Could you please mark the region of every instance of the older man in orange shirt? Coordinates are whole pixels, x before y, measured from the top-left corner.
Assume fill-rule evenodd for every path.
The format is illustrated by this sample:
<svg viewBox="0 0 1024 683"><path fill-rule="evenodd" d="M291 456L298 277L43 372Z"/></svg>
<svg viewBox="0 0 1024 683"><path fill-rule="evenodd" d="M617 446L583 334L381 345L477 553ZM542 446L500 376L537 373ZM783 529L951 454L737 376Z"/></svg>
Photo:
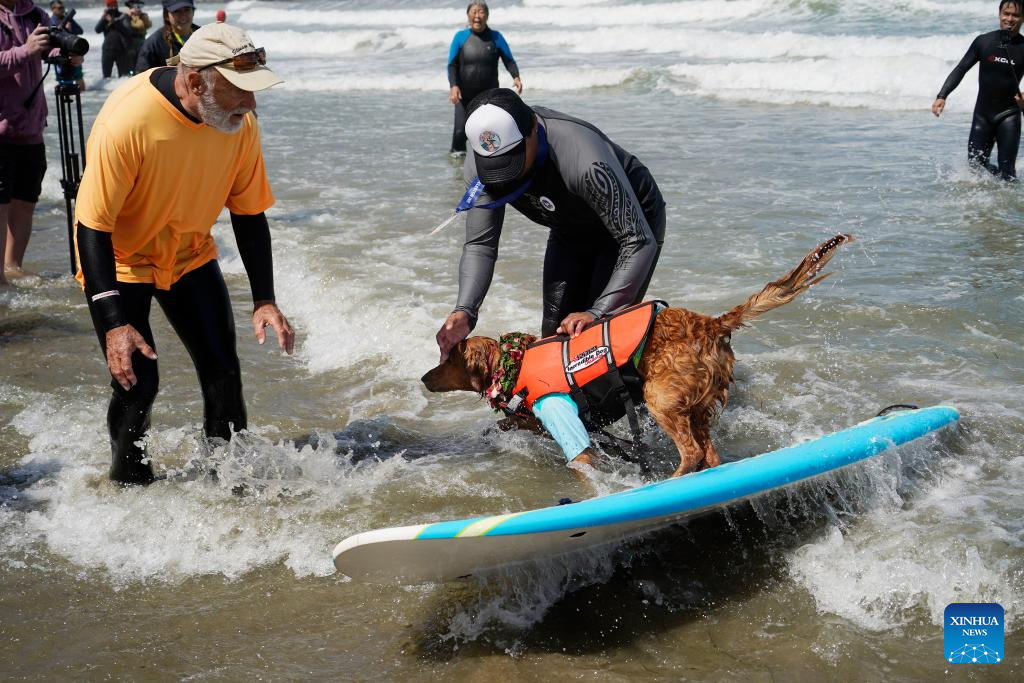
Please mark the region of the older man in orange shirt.
<svg viewBox="0 0 1024 683"><path fill-rule="evenodd" d="M266 326L274 329L280 348L291 354L295 333L275 303L270 234L265 212L275 201L265 171L253 93L282 82L265 64L265 55L240 28L214 23L196 31L169 68L156 68L139 75L110 95L96 119L88 141L86 170L76 200L76 241L80 268L77 276L85 290L90 311L113 380L108 419L113 455L110 479L126 484L147 484L155 478L140 440L148 428L150 411L159 386L155 344L148 320L152 299L156 299L195 363L204 399L204 429L208 437L231 438L231 433L247 427L232 311L211 230L222 208L228 207L238 249L249 278L254 304L252 323L258 343L264 343Z"/></svg>

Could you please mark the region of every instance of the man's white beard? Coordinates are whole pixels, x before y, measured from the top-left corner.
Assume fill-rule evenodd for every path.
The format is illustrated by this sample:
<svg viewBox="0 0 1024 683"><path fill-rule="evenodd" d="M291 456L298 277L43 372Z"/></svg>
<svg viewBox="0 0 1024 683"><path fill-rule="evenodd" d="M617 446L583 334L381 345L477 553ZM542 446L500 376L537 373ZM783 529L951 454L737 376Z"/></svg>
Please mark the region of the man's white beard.
<svg viewBox="0 0 1024 683"><path fill-rule="evenodd" d="M237 132L241 129L244 119L239 119L235 124L231 120L231 116L237 114L244 114L250 112L248 108L241 108L231 111L222 108L217 102L211 88L207 87L201 94L198 105L201 120L204 124L223 132L231 134Z"/></svg>

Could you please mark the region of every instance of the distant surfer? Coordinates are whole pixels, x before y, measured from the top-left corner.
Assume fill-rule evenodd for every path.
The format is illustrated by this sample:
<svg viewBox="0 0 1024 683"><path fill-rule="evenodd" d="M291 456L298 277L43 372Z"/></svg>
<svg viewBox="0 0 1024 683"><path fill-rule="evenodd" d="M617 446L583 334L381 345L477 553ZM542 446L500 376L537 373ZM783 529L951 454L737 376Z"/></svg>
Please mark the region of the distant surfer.
<svg viewBox="0 0 1024 683"><path fill-rule="evenodd" d="M264 343L267 326L275 330L279 347L291 354L295 333L275 303L270 231L265 212L274 202L262 155L254 92L282 82L266 65L265 51L256 48L245 31L227 24L211 24L195 31L175 59L180 64L139 73L109 97L96 118L88 142L86 168L78 194L76 244L80 266L77 277L84 287L92 319L113 381L107 420L113 454L110 479L126 484L148 484L155 477L143 443L159 382L155 341L148 317L155 298L194 362L204 401L204 433L226 440L247 426L232 308L210 229L225 206L229 211L237 248L249 280L253 301L252 326L259 344Z"/></svg>
<svg viewBox="0 0 1024 683"><path fill-rule="evenodd" d="M467 8L467 21L469 26L455 34L450 47L447 70L450 87L449 98L455 109L451 154L464 154L466 150L466 141L464 129L466 118L466 108L479 93L499 86L497 62L500 57L506 69L513 78L514 88L518 94L522 94L522 85L517 64L505 39L502 34L488 27L489 9L484 0L472 0Z"/></svg>
<svg viewBox="0 0 1024 683"><path fill-rule="evenodd" d="M1015 163L1020 142L1022 111L1024 100L1019 89L1020 78L1024 73L1024 38L1019 34L1024 12L1024 0L1001 0L999 7L1000 29L978 36L972 43L967 52L945 81L931 108L934 115L939 116L945 107L946 99L976 62L979 64L979 87L968 144L968 163L982 167L1005 180L1016 179ZM997 166L988 163L994 145L998 145Z"/></svg>
<svg viewBox="0 0 1024 683"><path fill-rule="evenodd" d="M587 122L544 107L529 107L514 91L500 88L484 92L472 102L466 128L472 151L465 159L464 174L470 188L465 198L475 195L466 217L466 237L459 268L458 303L436 335L442 364L455 344L466 338L475 325L494 272L507 203L529 219L550 229L544 262L542 336L549 336L560 330L575 337L584 326L595 319L642 300L659 257L665 230L665 201L650 171L636 158Z"/></svg>

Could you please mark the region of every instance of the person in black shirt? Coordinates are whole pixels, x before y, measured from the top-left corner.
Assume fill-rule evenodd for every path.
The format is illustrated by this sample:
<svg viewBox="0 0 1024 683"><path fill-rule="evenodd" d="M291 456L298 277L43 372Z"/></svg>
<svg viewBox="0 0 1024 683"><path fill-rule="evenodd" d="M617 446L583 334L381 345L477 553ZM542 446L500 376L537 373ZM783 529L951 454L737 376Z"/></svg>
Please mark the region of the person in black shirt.
<svg viewBox="0 0 1024 683"><path fill-rule="evenodd" d="M979 63L979 87L968 144L968 163L983 167L1005 180L1016 179L1015 163L1020 141L1022 110L1024 101L1019 88L1020 79L1024 71L1024 38L1019 34L1024 12L1024 0L1001 0L999 7L1000 29L978 36L972 43L964 57L947 78L932 105L933 115L940 116L947 98L975 63ZM998 166L990 165L989 160L993 147L998 144Z"/></svg>
<svg viewBox="0 0 1024 683"><path fill-rule="evenodd" d="M163 25L150 34L139 49L134 73L139 73L155 67L165 66L168 59L177 55L191 34L200 27L193 23L194 9L193 0L163 0Z"/></svg>
<svg viewBox="0 0 1024 683"><path fill-rule="evenodd" d="M117 0L106 0L106 7L95 27L96 32L104 35L101 57L101 65L104 78L110 78L115 64L117 68L118 77L130 75L131 66L128 62L131 43L131 32L130 27L125 21L125 15L118 10Z"/></svg>

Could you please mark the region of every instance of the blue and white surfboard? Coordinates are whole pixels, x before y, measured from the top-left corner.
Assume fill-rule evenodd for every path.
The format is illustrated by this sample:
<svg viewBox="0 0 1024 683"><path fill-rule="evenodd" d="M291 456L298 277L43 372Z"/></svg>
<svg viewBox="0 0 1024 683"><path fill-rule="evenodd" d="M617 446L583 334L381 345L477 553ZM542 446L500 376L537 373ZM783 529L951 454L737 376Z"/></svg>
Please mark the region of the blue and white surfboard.
<svg viewBox="0 0 1024 683"><path fill-rule="evenodd" d="M376 530L354 535L339 543L334 550L334 563L338 571L354 579L377 583L443 581L609 543L648 532L727 505L802 482L851 465L918 438L960 419L957 411L951 407L937 406L923 409L894 412L865 421L853 427L805 443L718 466L708 470L572 504L501 515Z"/></svg>

